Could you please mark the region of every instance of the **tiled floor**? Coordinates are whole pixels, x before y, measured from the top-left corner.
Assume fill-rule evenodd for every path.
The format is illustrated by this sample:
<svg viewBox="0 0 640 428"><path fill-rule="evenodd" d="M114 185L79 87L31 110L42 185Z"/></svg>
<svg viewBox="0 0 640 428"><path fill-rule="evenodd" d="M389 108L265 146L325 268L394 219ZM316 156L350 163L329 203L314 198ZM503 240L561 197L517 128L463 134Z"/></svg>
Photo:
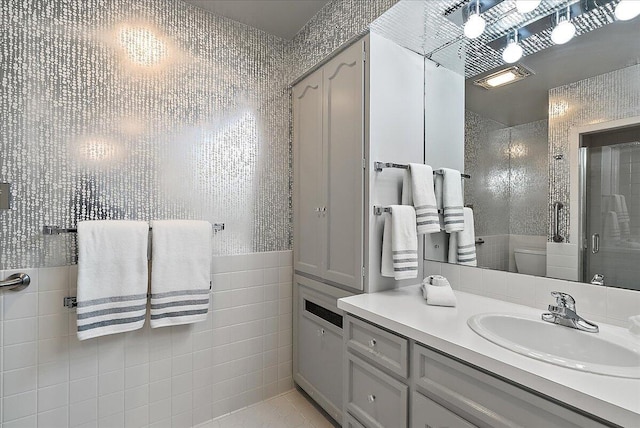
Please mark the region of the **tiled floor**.
<svg viewBox="0 0 640 428"><path fill-rule="evenodd" d="M333 424L298 390L294 389L288 392L240 410L198 426L198 428L334 428Z"/></svg>

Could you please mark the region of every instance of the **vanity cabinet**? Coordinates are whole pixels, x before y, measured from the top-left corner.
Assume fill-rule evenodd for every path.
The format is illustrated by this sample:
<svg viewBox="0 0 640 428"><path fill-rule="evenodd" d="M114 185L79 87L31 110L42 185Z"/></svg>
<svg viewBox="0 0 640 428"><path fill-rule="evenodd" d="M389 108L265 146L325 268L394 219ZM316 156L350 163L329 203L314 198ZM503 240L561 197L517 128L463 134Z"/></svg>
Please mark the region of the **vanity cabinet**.
<svg viewBox="0 0 640 428"><path fill-rule="evenodd" d="M384 427L439 427L462 428L480 427L491 428L523 427L568 428L609 426L559 402L531 391L500 377L409 339L347 314L345 318L344 337L345 369L344 396L345 426ZM405 376L403 367L409 367L410 371ZM410 355L403 353L406 348L410 349Z"/></svg>
<svg viewBox="0 0 640 428"><path fill-rule="evenodd" d="M362 39L347 48L299 83L293 89L293 113L294 189L293 193L294 213L294 266L296 271L314 276L350 289L363 290L363 282L364 120L364 60L366 39Z"/></svg>

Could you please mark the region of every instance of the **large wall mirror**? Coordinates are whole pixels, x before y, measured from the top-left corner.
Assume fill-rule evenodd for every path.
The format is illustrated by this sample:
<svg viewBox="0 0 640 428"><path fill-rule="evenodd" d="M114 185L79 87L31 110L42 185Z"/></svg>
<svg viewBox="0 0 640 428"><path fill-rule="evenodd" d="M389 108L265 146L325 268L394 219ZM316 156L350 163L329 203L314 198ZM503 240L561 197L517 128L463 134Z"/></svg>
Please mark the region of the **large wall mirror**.
<svg viewBox="0 0 640 428"><path fill-rule="evenodd" d="M640 290L640 192L640 23L640 16L623 21L619 0L523 1L508 0L432 1L402 0L373 25L372 29L437 63L465 76L465 107L464 172L473 177L464 184L465 204L473 207L476 238L477 263L480 267ZM478 11L485 23L484 31L466 23L477 20ZM631 2L631 9L636 8L640 2Z"/></svg>

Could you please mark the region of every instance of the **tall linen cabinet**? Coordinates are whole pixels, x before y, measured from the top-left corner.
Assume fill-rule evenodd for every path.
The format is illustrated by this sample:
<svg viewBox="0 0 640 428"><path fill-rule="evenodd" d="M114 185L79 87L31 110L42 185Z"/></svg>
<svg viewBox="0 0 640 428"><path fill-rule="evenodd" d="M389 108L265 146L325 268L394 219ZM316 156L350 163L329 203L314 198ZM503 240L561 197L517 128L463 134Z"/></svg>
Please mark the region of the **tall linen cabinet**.
<svg viewBox="0 0 640 428"><path fill-rule="evenodd" d="M373 205L400 204L402 170L374 171L373 162L422 163L424 158L424 58L372 32L340 49L293 86L292 95L293 119L294 314L293 325L294 381L338 421L342 421L342 312L337 308L336 299L356 293L380 291L406 284L380 276L383 217L373 215Z"/></svg>

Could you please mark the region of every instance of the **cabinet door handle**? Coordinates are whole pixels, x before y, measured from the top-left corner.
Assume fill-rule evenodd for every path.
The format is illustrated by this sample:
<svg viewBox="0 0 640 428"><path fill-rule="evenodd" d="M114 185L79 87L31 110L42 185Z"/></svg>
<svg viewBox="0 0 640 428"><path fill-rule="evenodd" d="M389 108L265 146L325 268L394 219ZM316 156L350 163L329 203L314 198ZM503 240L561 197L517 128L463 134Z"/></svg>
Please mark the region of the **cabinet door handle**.
<svg viewBox="0 0 640 428"><path fill-rule="evenodd" d="M377 342L375 339L371 339L369 342L369 346L373 348L374 347L376 346Z"/></svg>
<svg viewBox="0 0 640 428"><path fill-rule="evenodd" d="M376 395L371 394L369 395L368 396L368 401L371 403L375 402L376 397L374 396Z"/></svg>

